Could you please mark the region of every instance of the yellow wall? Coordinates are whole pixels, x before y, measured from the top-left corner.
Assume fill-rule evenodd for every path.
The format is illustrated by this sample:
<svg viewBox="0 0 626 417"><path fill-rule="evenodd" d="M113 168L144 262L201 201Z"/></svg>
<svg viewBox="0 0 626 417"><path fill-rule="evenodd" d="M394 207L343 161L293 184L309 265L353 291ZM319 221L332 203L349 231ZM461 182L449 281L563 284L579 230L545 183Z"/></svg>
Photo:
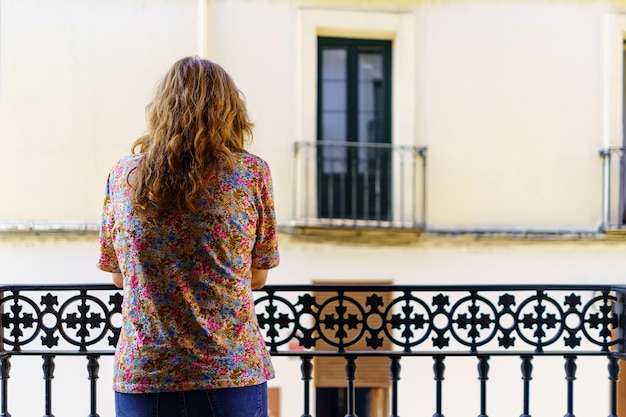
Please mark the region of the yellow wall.
<svg viewBox="0 0 626 417"><path fill-rule="evenodd" d="M132 142L144 130L144 110L155 84L173 61L188 54L201 54L222 64L232 75L246 97L256 129L252 151L269 161L273 173L279 221L285 226L293 219L291 194L294 140L315 140L315 34L387 37L394 40L393 142L428 146L428 227L446 229L568 229L596 232L601 217L601 168L598 149L609 144L621 144L621 103L611 87L620 82L621 64L607 57L607 32L616 34L620 54L620 24L607 31L607 15L618 14L619 2L585 1L391 1L205 0L0 0L0 227L5 222L98 223L107 171L115 160L128 152ZM282 264L270 274L270 283L308 283L314 280L391 280L398 284L619 283L624 281L626 241L600 236L587 239L480 239L476 236L449 238L426 236L410 245L399 246L304 240L280 234ZM0 234L0 283L108 282L110 276L95 269L98 247L96 234L60 236ZM278 378L271 385L283 387L282 414L295 416L302 413L297 360L277 359ZM449 367L445 381L459 401L446 403L446 416L462 415L479 397L458 378L463 372L475 372L475 362L461 368ZM431 400L433 385L429 360L404 365L412 378L402 378L403 399L418 391ZM20 372L22 362L13 361L12 392L31 385L41 366L34 358L31 372ZM563 380L561 363L536 379L538 395L553 395L552 386ZM108 358L102 363L101 416L113 413ZM509 368L507 383L494 374L494 398L509 398L511 376L520 370L518 361ZM35 415L42 406L25 400L11 405L13 415ZM74 399L58 396L55 415L77 410ZM583 399L577 403L577 415L592 415L597 404ZM593 400L607 391L602 384L580 386ZM512 412L506 400L489 403L491 414ZM85 378L83 362L75 366L75 379ZM59 382L70 375L59 359ZM606 380L605 363L591 369ZM540 416L563 412L554 408L532 413ZM432 404L424 404L420 413L432 413ZM399 415L413 415L415 410L406 406Z"/></svg>
<svg viewBox="0 0 626 417"><path fill-rule="evenodd" d="M603 146L604 15L616 11L603 2L478 2L305 2L278 0L151 1L2 0L0 10L0 220L98 221L104 177L113 161L126 152L144 127L144 108L158 79L175 59L199 52L221 63L231 73L246 96L256 128L252 150L268 160L274 173L279 217L282 224L291 221L292 142L315 139L314 31L327 34L362 33L364 18L382 24L370 26L370 34L394 38L394 93L394 142L428 146L428 225L437 228L560 228L595 229L600 221L601 171L597 150Z"/></svg>
<svg viewBox="0 0 626 417"><path fill-rule="evenodd" d="M172 62L182 55L196 53L198 22L195 1L146 0L142 1L2 0L0 8L0 219L54 220L91 221L98 218L107 172L116 159L129 151L130 144L144 129L144 108L158 79Z"/></svg>

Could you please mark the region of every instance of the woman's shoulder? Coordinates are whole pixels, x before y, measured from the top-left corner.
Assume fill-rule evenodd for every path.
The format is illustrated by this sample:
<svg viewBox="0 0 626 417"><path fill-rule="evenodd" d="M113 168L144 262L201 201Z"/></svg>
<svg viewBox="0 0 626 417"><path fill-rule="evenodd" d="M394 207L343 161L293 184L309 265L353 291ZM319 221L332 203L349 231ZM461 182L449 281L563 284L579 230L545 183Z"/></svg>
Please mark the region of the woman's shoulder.
<svg viewBox="0 0 626 417"><path fill-rule="evenodd" d="M126 178L129 172L135 168L142 154L129 154L131 155L126 155L118 159L113 165L110 171L110 177L114 178L121 177Z"/></svg>
<svg viewBox="0 0 626 417"><path fill-rule="evenodd" d="M143 154L130 154L122 157L117 160L112 167L112 171L116 171L122 169L122 170L131 168L131 169L135 167Z"/></svg>
<svg viewBox="0 0 626 417"><path fill-rule="evenodd" d="M255 154L243 152L236 152L238 153L233 153L233 157L238 165L239 165L243 168L261 171L268 171L269 167L268 163L263 159Z"/></svg>
<svg viewBox="0 0 626 417"><path fill-rule="evenodd" d="M140 153L138 154L132 154L126 155L120 158L117 162L117 164L122 165L132 165L136 164L143 155L144 154Z"/></svg>

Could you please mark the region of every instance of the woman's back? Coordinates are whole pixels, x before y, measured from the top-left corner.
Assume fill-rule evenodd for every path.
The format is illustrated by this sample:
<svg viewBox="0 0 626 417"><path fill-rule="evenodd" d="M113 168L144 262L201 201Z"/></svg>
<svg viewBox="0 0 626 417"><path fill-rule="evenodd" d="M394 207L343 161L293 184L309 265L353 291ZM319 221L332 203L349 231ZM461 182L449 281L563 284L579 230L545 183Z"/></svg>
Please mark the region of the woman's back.
<svg viewBox="0 0 626 417"><path fill-rule="evenodd" d="M146 392L220 388L258 384L274 376L271 362L257 324L250 284L250 268L269 269L278 265L278 255L271 179L268 166L262 159L247 153L232 153L233 168L218 169L209 182L208 196L199 202L199 212L187 213L173 210L165 213L152 213L148 210L136 210L131 201L132 170L136 168L142 154L125 157L114 166L108 180L102 231L100 268L112 272L121 271L124 277L123 325L116 357L114 389L121 392Z"/></svg>

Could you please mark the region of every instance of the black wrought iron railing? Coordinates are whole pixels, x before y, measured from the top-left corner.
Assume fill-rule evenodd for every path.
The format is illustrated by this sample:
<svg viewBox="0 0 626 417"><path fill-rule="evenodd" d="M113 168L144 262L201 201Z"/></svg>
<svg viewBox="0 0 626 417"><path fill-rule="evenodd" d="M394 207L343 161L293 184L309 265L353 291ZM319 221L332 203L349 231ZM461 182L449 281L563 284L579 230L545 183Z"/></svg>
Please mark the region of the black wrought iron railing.
<svg viewBox="0 0 626 417"><path fill-rule="evenodd" d="M293 192L293 225L298 226L308 226L364 228L424 229L426 222L426 147L350 141L319 141L315 142L298 142L294 143Z"/></svg>
<svg viewBox="0 0 626 417"><path fill-rule="evenodd" d="M519 357L523 382L521 416L530 416L532 400L530 385L533 375L533 359L541 357L564 361L567 398L563 405L566 417L574 417L574 389L578 359L588 357L606 358L608 383L607 402L597 401L597 415L607 412L610 417L617 417L619 362L624 356L624 288L600 285L414 286L399 285L272 285L256 292L256 307L259 324L272 355L299 357L303 393L302 416L311 416L312 362L316 357L338 357L344 359L347 394L346 416L356 416L354 400L356 382L359 377L357 357L385 357L389 359L390 411L392 417L398 416L399 403L413 399L400 397L401 363L415 357L432 357L435 385L434 416L443 417L443 381L448 357L463 357L476 359L480 384L479 416L487 416L487 392L491 358L502 356ZM54 386L55 360L60 357L87 357L86 379L89 383L89 417L98 416L96 396L100 357L112 354L120 332L122 295L112 285L0 285L0 327L2 331L0 355L0 417L9 417L12 403L11 378L11 361L24 356L38 356L42 358L45 404L44 417L52 417L52 390L69 388ZM293 351L294 341L300 348ZM410 381L411 374L402 378Z"/></svg>

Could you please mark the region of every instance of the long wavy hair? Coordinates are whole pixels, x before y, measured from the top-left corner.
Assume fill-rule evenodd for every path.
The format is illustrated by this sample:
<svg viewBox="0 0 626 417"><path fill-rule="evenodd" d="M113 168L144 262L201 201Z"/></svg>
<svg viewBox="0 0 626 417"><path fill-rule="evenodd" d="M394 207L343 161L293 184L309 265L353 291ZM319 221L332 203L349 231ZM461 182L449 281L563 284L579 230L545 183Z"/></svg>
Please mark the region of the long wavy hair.
<svg viewBox="0 0 626 417"><path fill-rule="evenodd" d="M206 195L211 178L217 171L218 165L233 169L233 152L245 152L245 144L252 138L252 127L241 93L225 70L214 62L196 57L185 57L174 64L159 84L153 99L146 108L147 132L135 141L131 149L133 153L144 153L133 173L131 200L137 208L153 210L160 214L172 210L197 213L202 198Z"/></svg>

